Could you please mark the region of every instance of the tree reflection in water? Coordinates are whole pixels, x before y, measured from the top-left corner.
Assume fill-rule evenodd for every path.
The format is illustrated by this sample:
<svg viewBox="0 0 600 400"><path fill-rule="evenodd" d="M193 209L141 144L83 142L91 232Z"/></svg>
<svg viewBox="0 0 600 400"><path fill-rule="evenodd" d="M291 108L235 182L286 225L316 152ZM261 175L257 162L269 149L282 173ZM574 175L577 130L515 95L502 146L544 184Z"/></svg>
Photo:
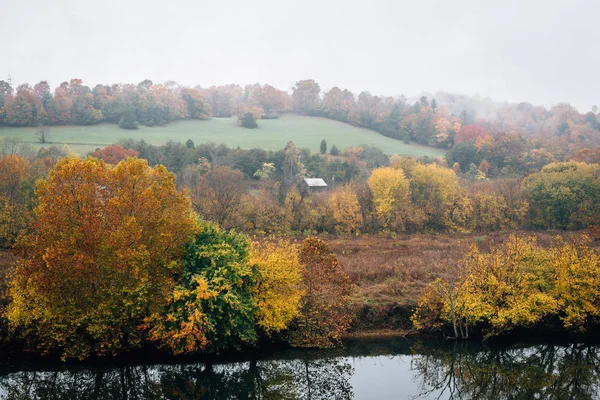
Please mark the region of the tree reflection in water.
<svg viewBox="0 0 600 400"><path fill-rule="evenodd" d="M543 345L520 348L486 349L475 351L465 343L455 343L451 348L440 349L417 346L412 350L418 354L412 357L412 368L421 386L420 395L415 398L467 399L600 399L600 352L598 347L579 344L572 344L567 346Z"/></svg>
<svg viewBox="0 0 600 400"><path fill-rule="evenodd" d="M415 399L600 399L600 347L577 344L565 346L545 345L517 348L492 349L465 343L425 344L396 346L391 342L382 342L376 346L354 348L350 347L335 353L337 357L318 358L327 352L292 352L284 354L287 358L219 364L183 364L95 369L67 369L59 371L16 372L0 377L0 400L40 399L129 400L256 399L283 400L352 399L354 391L373 394L375 388L393 398L397 393L420 393ZM391 379L373 382L380 372L372 369L372 365L380 365L393 375L407 379ZM373 359L374 363L355 362L355 357ZM406 355L398 358L399 363L394 363L395 355ZM412 382L414 386L406 388L407 382ZM411 364L403 362L408 356ZM387 386L373 388L375 384ZM351 382L359 386L352 388Z"/></svg>
<svg viewBox="0 0 600 400"><path fill-rule="evenodd" d="M342 358L320 359L270 360L216 365L204 364L183 365L139 366L92 370L87 369L46 372L17 372L0 378L0 400L41 399L70 399L109 400L116 399L129 400L174 399L180 400L203 399L276 399L280 400L297 399L307 400L336 399L344 400L353 398L352 390L349 381L354 369Z"/></svg>

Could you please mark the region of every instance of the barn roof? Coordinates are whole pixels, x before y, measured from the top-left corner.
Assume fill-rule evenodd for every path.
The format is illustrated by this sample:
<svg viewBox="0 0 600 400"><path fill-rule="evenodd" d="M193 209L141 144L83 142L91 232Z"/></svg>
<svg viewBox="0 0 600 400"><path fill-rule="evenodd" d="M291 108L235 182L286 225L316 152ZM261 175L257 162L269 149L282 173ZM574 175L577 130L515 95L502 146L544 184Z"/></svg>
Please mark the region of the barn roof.
<svg viewBox="0 0 600 400"><path fill-rule="evenodd" d="M304 178L305 183L310 187L326 187L328 186L324 180L320 178Z"/></svg>

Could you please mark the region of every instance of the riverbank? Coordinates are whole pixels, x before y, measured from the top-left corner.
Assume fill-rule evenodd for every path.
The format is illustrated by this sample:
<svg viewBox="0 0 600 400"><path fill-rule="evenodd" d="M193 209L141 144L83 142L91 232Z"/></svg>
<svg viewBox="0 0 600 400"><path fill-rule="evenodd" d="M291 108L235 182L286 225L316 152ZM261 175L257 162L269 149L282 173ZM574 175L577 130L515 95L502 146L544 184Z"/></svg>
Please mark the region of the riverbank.
<svg viewBox="0 0 600 400"><path fill-rule="evenodd" d="M353 322L343 340L386 339L394 339L416 336L410 318L423 289L430 281L455 273L458 263L474 243L484 252L497 247L509 237L510 233L495 233L486 234L423 234L390 236L323 237L337 256L342 267L352 281L353 289L350 306L352 310ZM6 298L3 294L10 271L16 260L15 256L6 251L0 251L0 304L6 304ZM526 235L535 235L540 244L548 246L557 235L564 236L570 234L563 232L547 232L517 232ZM24 348L18 343L6 344L2 347L19 354ZM6 329L2 329L0 321L0 338L5 337ZM597 250L600 244L598 240L592 243ZM164 357L157 350L158 358ZM245 350L253 352L254 348Z"/></svg>

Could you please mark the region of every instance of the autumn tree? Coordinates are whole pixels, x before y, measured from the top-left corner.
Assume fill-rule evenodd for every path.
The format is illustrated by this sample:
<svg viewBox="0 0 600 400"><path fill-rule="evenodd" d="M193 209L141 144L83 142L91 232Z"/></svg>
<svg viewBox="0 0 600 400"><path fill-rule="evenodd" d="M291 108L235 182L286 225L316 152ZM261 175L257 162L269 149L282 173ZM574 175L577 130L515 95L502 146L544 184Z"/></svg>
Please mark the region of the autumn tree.
<svg viewBox="0 0 600 400"><path fill-rule="evenodd" d="M301 313L295 320L290 331L290 341L292 345L302 347L330 347L337 344L351 323L351 314L348 307L351 290L351 283L348 277L342 270L335 255L331 253L327 243L315 237L308 237L302 243L299 254L299 260L304 265L303 280L303 285L305 293L301 300Z"/></svg>
<svg viewBox="0 0 600 400"><path fill-rule="evenodd" d="M149 329L150 340L157 341L175 354L238 348L243 345L255 343L257 337L255 327L256 316L258 311L255 299L253 298L259 278L257 267L249 263L249 242L246 236L231 231L227 232L221 230L215 224L203 222L200 225L200 231L188 245L183 258L183 269L172 292L168 297L168 305L161 311L156 312L146 320L146 325Z"/></svg>
<svg viewBox="0 0 600 400"><path fill-rule="evenodd" d="M347 122L349 121L349 116L355 106L355 102L354 95L346 89L342 91L339 87L334 87L325 93L322 104L324 113L330 118L338 121Z"/></svg>
<svg viewBox="0 0 600 400"><path fill-rule="evenodd" d="M317 113L320 103L320 99L319 95L321 90L319 84L310 78L309 80L302 80L297 82L293 88L292 99L293 110L299 114L310 115Z"/></svg>
<svg viewBox="0 0 600 400"><path fill-rule="evenodd" d="M498 193L491 189L488 184L483 186L474 188L469 195L470 202L472 207L472 211L470 215L471 226L474 230L481 231L495 231L500 230L509 225L509 220L507 217L507 205L505 199Z"/></svg>
<svg viewBox="0 0 600 400"><path fill-rule="evenodd" d="M468 197L460 185L455 172L451 169L438 166L434 164L418 164L411 170L410 189L412 202L418 212L424 214L423 223L428 227L438 230L451 230L456 231L465 230L471 209Z"/></svg>
<svg viewBox="0 0 600 400"><path fill-rule="evenodd" d="M476 124L471 124L469 125L465 125L459 128L459 129L454 140L457 144L464 141L471 141L476 142L480 138L487 136L488 134L487 130L481 126Z"/></svg>
<svg viewBox="0 0 600 400"><path fill-rule="evenodd" d="M409 182L406 178L402 170L385 167L373 170L368 180L368 184L372 192L376 213L383 227L388 229L397 230L404 230L409 217L410 204L409 189Z"/></svg>
<svg viewBox="0 0 600 400"><path fill-rule="evenodd" d="M244 206L243 198L246 193L246 183L242 173L229 167L221 166L213 167L197 181L191 189L192 200L194 207L199 214L206 219L217 223L227 229L240 226L242 225L241 219Z"/></svg>
<svg viewBox="0 0 600 400"><path fill-rule="evenodd" d="M580 162L600 164L600 146L598 146L593 149L586 148L579 151L574 157L574 161Z"/></svg>
<svg viewBox="0 0 600 400"><path fill-rule="evenodd" d="M261 330L268 334L273 334L285 330L293 319L299 315L300 309L300 302L303 294L302 287L302 278L303 266L299 263L297 246L289 242L281 240L277 242L257 241L251 243L250 254L250 263L256 266L259 277L254 296L258 308L257 325Z"/></svg>
<svg viewBox="0 0 600 400"><path fill-rule="evenodd" d="M591 248L591 241L589 237L583 236L577 236L568 241L558 240L549 250L555 276L555 296L561 310L559 316L566 330L583 331L598 323L600 316L600 255Z"/></svg>
<svg viewBox="0 0 600 400"><path fill-rule="evenodd" d="M418 329L439 329L447 325L461 326L469 326L489 337L506 333L518 328L529 328L559 320L564 330L584 331L598 322L600 315L600 257L590 246L590 238L583 236L576 236L566 240L558 238L548 247L541 246L534 237L512 236L504 243L488 253L482 253L475 245L471 248L454 275L434 282L426 289L412 318Z"/></svg>
<svg viewBox="0 0 600 400"><path fill-rule="evenodd" d="M182 113L185 117L195 119L207 119L211 114L210 104L206 100L206 98L202 92L196 89L188 88L181 88L180 93L181 99L183 103L183 108Z"/></svg>
<svg viewBox="0 0 600 400"><path fill-rule="evenodd" d="M117 144L113 145L107 146L102 149L98 149L90 154L90 156L98 159L102 160L108 164L116 165L121 161L126 159L130 157L137 157L139 154L139 152L133 149L126 149Z"/></svg>
<svg viewBox="0 0 600 400"><path fill-rule="evenodd" d="M30 174L30 162L22 157L14 155L0 157L0 248L10 248L14 243L19 235L27 232L30 228L32 218L33 196L32 190L33 186L33 180Z"/></svg>
<svg viewBox="0 0 600 400"><path fill-rule="evenodd" d="M336 226L336 231L340 233L354 234L358 234L363 224L363 221L360 204L357 196L351 186L346 185L336 188L329 196L328 201Z"/></svg>
<svg viewBox="0 0 600 400"><path fill-rule="evenodd" d="M296 184L303 178L306 173L306 169L301 159L301 154L299 150L293 142L289 142L284 150L285 157L282 165L284 182L290 187Z"/></svg>
<svg viewBox="0 0 600 400"><path fill-rule="evenodd" d="M539 227L571 229L582 228L595 221L600 213L600 166L596 164L590 164L574 162L549 164L540 171L525 178L522 185L529 198L529 218L532 226Z"/></svg>
<svg viewBox="0 0 600 400"><path fill-rule="evenodd" d="M111 168L98 159L66 158L59 161L48 177L39 183L36 191L39 204L35 210L34 233L20 242L23 260L18 263L14 278L10 284L10 294L13 300L7 311L7 317L12 327L35 339L33 343L43 352L59 350L64 358L83 358L93 354L112 354L137 346L142 338L140 327L144 318L162 307L167 294L172 290L174 274L181 270L179 260L196 225L192 215L189 197L175 190L175 176L162 167L150 168L144 160L131 158Z"/></svg>

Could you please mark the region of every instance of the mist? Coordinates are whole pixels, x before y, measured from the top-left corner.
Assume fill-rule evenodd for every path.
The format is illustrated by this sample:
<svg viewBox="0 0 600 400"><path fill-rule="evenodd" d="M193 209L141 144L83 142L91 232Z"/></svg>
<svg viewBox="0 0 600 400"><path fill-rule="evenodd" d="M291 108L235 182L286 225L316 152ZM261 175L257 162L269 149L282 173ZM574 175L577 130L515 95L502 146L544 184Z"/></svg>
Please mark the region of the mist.
<svg viewBox="0 0 600 400"><path fill-rule="evenodd" d="M311 78L319 82L323 90L337 85L357 93L367 89L374 94L415 96L424 91L432 93L440 91L487 96L497 101L526 102L546 106L567 101L584 113L598 102L595 95L599 88L596 71L600 56L592 47L600 38L600 31L591 28L600 9L600 4L593 1L522 1L480 2L471 0L441 1L327 1L278 2L273 0L208 2L176 0L170 2L109 0L100 2L26 0L4 4L3 32L0 41L3 52L0 63L0 80L12 76L13 85L48 80L52 87L72 78L80 78L91 87L98 83L139 82L147 78L157 82L173 80L181 84L207 86L234 83L243 84L259 82L290 90L297 80Z"/></svg>

